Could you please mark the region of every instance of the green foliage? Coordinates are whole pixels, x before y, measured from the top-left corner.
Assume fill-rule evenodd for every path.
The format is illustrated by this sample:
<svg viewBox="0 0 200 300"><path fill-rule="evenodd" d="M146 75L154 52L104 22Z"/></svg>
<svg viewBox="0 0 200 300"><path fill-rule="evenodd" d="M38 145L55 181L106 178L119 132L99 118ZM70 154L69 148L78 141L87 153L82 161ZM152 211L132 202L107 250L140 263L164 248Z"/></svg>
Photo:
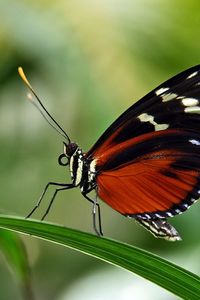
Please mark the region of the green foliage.
<svg viewBox="0 0 200 300"><path fill-rule="evenodd" d="M57 158L63 149L62 140L44 121L36 110L26 100L26 90L17 73L17 67L21 65L26 73L28 78L49 111L64 128L72 140L77 142L86 152L114 119L137 100L163 81L183 70L200 62L200 44L198 40L200 24L200 4L199 0L183 1L131 0L99 1L40 1L8 0L0 2L0 141L1 148L0 163L0 209L2 214L24 216L28 214L37 200L47 181L70 182L68 170L57 165ZM197 273L200 269L199 254L199 208L197 203L186 213L171 220L183 238L183 242L170 244L152 237L132 221L124 218L106 206L101 201L103 230L110 236L122 240L167 257ZM31 270L34 276L34 290L40 299L58 299L63 290L68 290L86 277L91 269L94 274L101 263L78 253L67 251L63 248L34 239L27 243L29 259L31 263ZM48 217L51 221L87 231L91 230L91 219L89 203L85 203L78 190L59 194ZM0 262L1 286L1 298L21 300L19 292L14 283L12 287L5 268L5 264ZM35 217L43 214L53 193L50 189ZM13 266L17 278L22 275L13 264L14 258L8 258L9 264ZM158 288L152 299L160 296ZM110 286L110 291L121 288ZM90 289L88 285L86 289L90 294Z"/></svg>
<svg viewBox="0 0 200 300"><path fill-rule="evenodd" d="M31 235L78 250L84 253L98 258L133 272L159 285L172 292L176 295L184 299L189 299L198 300L200 293L200 278L190 272L144 250L106 238L102 238L86 233L52 224L4 216L0 216L0 227Z"/></svg>
<svg viewBox="0 0 200 300"><path fill-rule="evenodd" d="M25 299L30 299L28 300L34 299L33 296L31 284L30 273L27 254L23 243L19 236L13 232L2 229L0 229L0 249L4 254L15 276L15 277L18 281Z"/></svg>

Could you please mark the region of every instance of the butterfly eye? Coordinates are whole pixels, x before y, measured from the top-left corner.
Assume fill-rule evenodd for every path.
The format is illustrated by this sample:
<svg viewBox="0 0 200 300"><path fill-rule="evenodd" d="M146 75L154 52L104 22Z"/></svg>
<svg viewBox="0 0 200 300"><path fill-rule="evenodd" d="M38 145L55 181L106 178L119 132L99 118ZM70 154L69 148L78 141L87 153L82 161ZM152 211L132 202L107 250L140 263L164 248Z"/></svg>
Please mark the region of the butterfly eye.
<svg viewBox="0 0 200 300"><path fill-rule="evenodd" d="M68 159L65 154L61 154L58 159L58 161L59 165L64 166L68 165L69 162Z"/></svg>

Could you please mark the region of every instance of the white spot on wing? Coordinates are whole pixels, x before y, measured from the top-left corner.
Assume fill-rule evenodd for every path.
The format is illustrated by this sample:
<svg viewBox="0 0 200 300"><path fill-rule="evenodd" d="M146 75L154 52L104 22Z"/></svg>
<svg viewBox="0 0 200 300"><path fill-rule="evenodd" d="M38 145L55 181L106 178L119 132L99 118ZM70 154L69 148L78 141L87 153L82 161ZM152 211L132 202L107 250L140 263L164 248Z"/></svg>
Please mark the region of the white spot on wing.
<svg viewBox="0 0 200 300"><path fill-rule="evenodd" d="M189 142L195 145L200 146L200 141L194 139L190 139L192 140L189 140Z"/></svg>
<svg viewBox="0 0 200 300"><path fill-rule="evenodd" d="M197 99L193 98L185 98L182 100L182 104L185 106L189 106L187 107L191 106L195 106L199 104L199 101Z"/></svg>
<svg viewBox="0 0 200 300"><path fill-rule="evenodd" d="M144 113L138 116L138 117L141 122L148 122L155 126L155 129L156 131L163 130L167 129L169 126L168 124L159 124L154 121L154 116L150 115L146 113Z"/></svg>
<svg viewBox="0 0 200 300"><path fill-rule="evenodd" d="M151 219L151 217L147 214L143 215L148 219Z"/></svg>
<svg viewBox="0 0 200 300"><path fill-rule="evenodd" d="M138 217L145 220L145 219L148 218L143 215L138 215Z"/></svg>
<svg viewBox="0 0 200 300"><path fill-rule="evenodd" d="M166 87L167 88L160 88L160 89L155 91L155 94L158 96L167 91L168 90L170 89Z"/></svg>
<svg viewBox="0 0 200 300"><path fill-rule="evenodd" d="M159 213L155 213L155 216L159 218L163 218L162 217Z"/></svg>
<svg viewBox="0 0 200 300"><path fill-rule="evenodd" d="M160 97L162 97L162 101L165 102L171 101L172 100L178 97L178 95L174 93L166 93L168 94L164 94Z"/></svg>
<svg viewBox="0 0 200 300"><path fill-rule="evenodd" d="M187 79L189 79L196 76L198 73L198 71L194 72L187 77Z"/></svg>
<svg viewBox="0 0 200 300"><path fill-rule="evenodd" d="M168 217L172 217L174 215L170 212L166 212L166 214Z"/></svg>
<svg viewBox="0 0 200 300"><path fill-rule="evenodd" d="M200 113L200 107L198 106L188 106L190 107L186 107L184 110L185 113Z"/></svg>
<svg viewBox="0 0 200 300"><path fill-rule="evenodd" d="M193 198L191 198L190 201L191 203L195 203L197 200Z"/></svg>

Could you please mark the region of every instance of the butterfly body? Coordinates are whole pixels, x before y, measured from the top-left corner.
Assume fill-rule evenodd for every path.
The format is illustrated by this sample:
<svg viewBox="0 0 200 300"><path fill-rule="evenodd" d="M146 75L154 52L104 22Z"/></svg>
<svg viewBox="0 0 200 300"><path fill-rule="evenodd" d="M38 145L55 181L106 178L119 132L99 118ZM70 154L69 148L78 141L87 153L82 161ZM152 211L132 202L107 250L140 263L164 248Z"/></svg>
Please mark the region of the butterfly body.
<svg viewBox="0 0 200 300"><path fill-rule="evenodd" d="M47 115L46 119L50 118L54 122L52 126L69 141L64 144L64 150L59 159L60 165L69 165L72 183L66 184L51 183L47 185L39 201L39 204L50 184L60 185L53 196L48 209L43 218L47 214L58 190L73 188L79 186L83 196L93 204L93 225L97 234L102 234L98 197L115 210L127 217L133 218L156 236L172 241L181 239L175 228L168 223L166 219L181 213L188 209L200 196L200 66L198 65L179 74L159 86L129 108L110 125L88 152L84 153L78 145L71 142L68 136L46 110L26 79L21 76ZM97 197L91 198L90 193L94 189ZM63 163L62 158L67 158L67 163ZM30 216L36 208L36 206L29 215ZM97 227L97 215L99 223ZM44 112L39 109L43 115Z"/></svg>
<svg viewBox="0 0 200 300"><path fill-rule="evenodd" d="M72 183L74 187L76 187L80 186L81 192L86 192L91 189L95 187L96 183L95 180L96 174L95 165L95 159L91 160L87 159L81 148L75 143L69 143L69 145L68 146L65 142L64 145L64 153L60 155L59 160L59 164L62 165L68 165L69 167ZM67 164L66 162L63 163L62 160L65 156L68 160Z"/></svg>

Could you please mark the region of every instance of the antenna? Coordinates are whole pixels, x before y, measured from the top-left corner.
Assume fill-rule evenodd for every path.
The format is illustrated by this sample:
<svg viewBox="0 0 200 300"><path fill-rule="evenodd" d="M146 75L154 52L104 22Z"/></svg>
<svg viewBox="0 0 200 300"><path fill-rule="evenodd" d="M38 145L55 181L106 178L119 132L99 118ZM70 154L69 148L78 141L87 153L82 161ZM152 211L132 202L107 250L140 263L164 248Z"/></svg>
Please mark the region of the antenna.
<svg viewBox="0 0 200 300"><path fill-rule="evenodd" d="M71 143L70 139L66 132L63 129L57 122L50 114L44 106L42 102L33 89L26 76L25 75L23 70L22 67L18 67L18 71L21 78L26 85L30 91L32 93L28 93L28 98L32 103L39 111L45 119L50 125L53 128L61 135L66 139L67 139L68 143Z"/></svg>

